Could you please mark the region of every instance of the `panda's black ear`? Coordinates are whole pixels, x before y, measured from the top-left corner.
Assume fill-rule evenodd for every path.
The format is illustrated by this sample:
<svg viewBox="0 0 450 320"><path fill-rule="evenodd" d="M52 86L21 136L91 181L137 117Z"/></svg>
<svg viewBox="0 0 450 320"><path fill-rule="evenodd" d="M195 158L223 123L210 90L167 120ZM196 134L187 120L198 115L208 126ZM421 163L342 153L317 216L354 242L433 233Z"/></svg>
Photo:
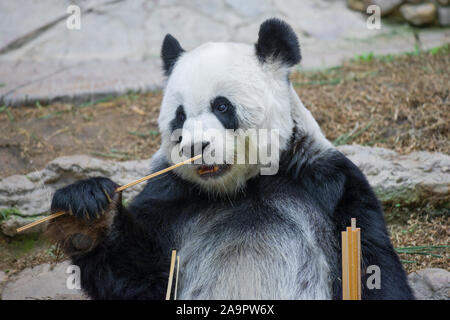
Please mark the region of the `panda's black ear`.
<svg viewBox="0 0 450 320"><path fill-rule="evenodd" d="M164 71L166 76L170 75L175 64L178 59L185 50L181 47L178 41L171 35L167 34L163 41L161 52L161 56L162 58Z"/></svg>
<svg viewBox="0 0 450 320"><path fill-rule="evenodd" d="M269 62L280 62L284 65L291 67L300 62L301 56L299 43L296 35L292 28L285 22L275 18L267 20L260 25L259 36L257 43L255 44L256 54L258 58L262 63Z"/></svg>

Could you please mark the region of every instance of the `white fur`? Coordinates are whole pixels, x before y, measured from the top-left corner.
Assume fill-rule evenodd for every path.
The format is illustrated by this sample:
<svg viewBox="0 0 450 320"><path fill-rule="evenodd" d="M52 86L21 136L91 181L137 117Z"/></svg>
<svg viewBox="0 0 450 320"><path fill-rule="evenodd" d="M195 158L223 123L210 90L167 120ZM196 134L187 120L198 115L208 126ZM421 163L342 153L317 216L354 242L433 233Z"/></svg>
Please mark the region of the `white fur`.
<svg viewBox="0 0 450 320"><path fill-rule="evenodd" d="M257 232L251 230L238 230L219 233L213 230L217 224L226 223L229 218L229 211L216 211L211 214L203 213L183 226L179 241L180 245L179 254L181 258L179 292L179 299L327 299L331 299L331 280L329 276L329 268L324 253L318 245L312 230L311 217L314 213L314 209L292 199L268 199L264 202L273 208L273 213L282 216L295 224L296 228L294 232L282 224L277 226L268 223L264 229Z"/></svg>

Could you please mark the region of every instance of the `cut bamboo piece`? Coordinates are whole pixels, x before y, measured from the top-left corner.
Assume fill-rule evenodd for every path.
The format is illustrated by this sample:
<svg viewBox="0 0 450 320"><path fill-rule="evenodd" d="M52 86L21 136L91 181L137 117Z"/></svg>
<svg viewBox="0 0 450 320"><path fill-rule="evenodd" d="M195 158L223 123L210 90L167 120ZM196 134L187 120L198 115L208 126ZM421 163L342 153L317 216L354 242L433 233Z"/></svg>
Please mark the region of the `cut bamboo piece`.
<svg viewBox="0 0 450 320"><path fill-rule="evenodd" d="M361 300L361 259L360 228L356 228L356 219L352 218L351 221L351 227L347 227L345 231L342 232L342 284L343 300Z"/></svg>
<svg viewBox="0 0 450 320"><path fill-rule="evenodd" d="M343 300L350 300L349 276L349 264L348 243L348 238L346 232L342 232L341 234L342 238L342 282L343 296Z"/></svg>
<svg viewBox="0 0 450 320"><path fill-rule="evenodd" d="M356 232L357 258L357 286L358 284L357 291L357 300L361 300L361 243L360 232L360 228L356 228Z"/></svg>
<svg viewBox="0 0 450 320"><path fill-rule="evenodd" d="M166 300L170 300L171 292L172 287L174 270L175 264L176 254L176 250L172 250L172 254L170 268L169 272L168 285L166 295Z"/></svg>
<svg viewBox="0 0 450 320"><path fill-rule="evenodd" d="M174 300L177 300L177 296L178 282L179 272L180 258L181 257L177 256L177 263L176 278L175 285L174 296Z"/></svg>
<svg viewBox="0 0 450 320"><path fill-rule="evenodd" d="M197 156L171 166L149 175L127 184L116 189L115 192L119 192L130 187L165 173L181 166L192 162L202 157L202 155L197 155ZM65 211L60 211L55 213L26 225L21 227L16 230L18 233L28 229L46 221L50 220L65 214Z"/></svg>

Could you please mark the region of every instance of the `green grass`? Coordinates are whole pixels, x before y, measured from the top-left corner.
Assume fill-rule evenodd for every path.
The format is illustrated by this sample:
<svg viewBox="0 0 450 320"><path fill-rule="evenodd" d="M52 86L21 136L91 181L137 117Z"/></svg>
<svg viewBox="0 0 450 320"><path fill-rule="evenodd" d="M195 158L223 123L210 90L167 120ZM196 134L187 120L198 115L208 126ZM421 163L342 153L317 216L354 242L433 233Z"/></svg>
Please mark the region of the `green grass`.
<svg viewBox="0 0 450 320"><path fill-rule="evenodd" d="M129 134L142 137L157 137L160 133L158 131L154 130L150 130L147 132L129 131L128 132Z"/></svg>
<svg viewBox="0 0 450 320"><path fill-rule="evenodd" d="M292 83L295 87L310 86L335 85L348 81L357 81L365 78L377 76L378 72L377 71L354 73L342 74L342 66L337 66L335 67L327 68L322 70L318 69L314 70L300 71L309 81L298 82L293 79Z"/></svg>
<svg viewBox="0 0 450 320"><path fill-rule="evenodd" d="M64 111L59 111L51 112L45 115L38 117L38 119L43 120L52 118L58 116L62 115L69 112L69 110L62 110Z"/></svg>
<svg viewBox="0 0 450 320"><path fill-rule="evenodd" d="M358 137L370 128L373 123L373 121L371 121L363 127L358 130L358 127L356 127L351 131L340 136L332 142L336 146L344 145L349 143Z"/></svg>
<svg viewBox="0 0 450 320"><path fill-rule="evenodd" d="M11 122L14 122L15 120L14 116L12 114L9 109L9 106L7 105L2 105L4 106L0 107L0 113L5 112L6 112L8 117Z"/></svg>
<svg viewBox="0 0 450 320"><path fill-rule="evenodd" d="M437 258L441 258L444 256L437 254L437 253L450 248L450 246L446 245L440 245L436 246L417 246L399 247L395 248L396 252L400 254L421 255L431 256ZM402 262L407 263L415 263L415 261L413 260L402 260Z"/></svg>
<svg viewBox="0 0 450 320"><path fill-rule="evenodd" d="M11 207L12 208L8 208L0 209L0 221L8 219L11 215L21 215L21 213L19 209Z"/></svg>
<svg viewBox="0 0 450 320"><path fill-rule="evenodd" d="M15 120L14 116L12 114L9 109L6 110L9 120L12 122L16 121Z"/></svg>
<svg viewBox="0 0 450 320"><path fill-rule="evenodd" d="M41 110L43 108L39 101L36 101L35 105L38 110Z"/></svg>
<svg viewBox="0 0 450 320"><path fill-rule="evenodd" d="M89 154L96 156L106 157L109 158L124 159L128 159L131 157L127 154L110 153L98 152L92 152Z"/></svg>
<svg viewBox="0 0 450 320"><path fill-rule="evenodd" d="M297 86L316 85L335 85L339 84L342 80L342 78L336 78L327 80L322 80L303 82L296 82L292 85Z"/></svg>
<svg viewBox="0 0 450 320"><path fill-rule="evenodd" d="M433 55L442 54L449 54L450 52L450 44L446 44L446 45L435 47L428 50L426 51Z"/></svg>
<svg viewBox="0 0 450 320"><path fill-rule="evenodd" d="M358 62L369 62L375 59L375 54L372 52L368 52L370 53L364 53L359 55L355 55L353 61Z"/></svg>
<svg viewBox="0 0 450 320"><path fill-rule="evenodd" d="M444 54L450 54L450 44L447 44L422 51L416 42L414 51L410 51L396 54L377 55L372 52L364 53L355 55L351 61L355 62L364 63L370 62L376 60L380 61L391 62L395 60L396 58L407 55L413 56L417 56L422 53L428 53L433 55Z"/></svg>
<svg viewBox="0 0 450 320"><path fill-rule="evenodd" d="M39 247L48 246L48 244L44 237L43 237L38 233L30 233L32 234L21 235L17 235L7 241L0 241L0 258L3 262L10 261L14 261L33 251Z"/></svg>

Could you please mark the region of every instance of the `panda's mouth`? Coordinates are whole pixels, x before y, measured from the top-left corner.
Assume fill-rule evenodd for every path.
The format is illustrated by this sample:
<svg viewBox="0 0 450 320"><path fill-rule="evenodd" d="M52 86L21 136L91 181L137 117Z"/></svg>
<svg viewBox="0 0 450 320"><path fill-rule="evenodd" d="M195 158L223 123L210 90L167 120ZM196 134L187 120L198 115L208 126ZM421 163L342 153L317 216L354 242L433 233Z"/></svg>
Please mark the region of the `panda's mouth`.
<svg viewBox="0 0 450 320"><path fill-rule="evenodd" d="M197 174L201 177L205 179L218 177L224 174L231 166L226 164L224 165L201 165L197 167Z"/></svg>

